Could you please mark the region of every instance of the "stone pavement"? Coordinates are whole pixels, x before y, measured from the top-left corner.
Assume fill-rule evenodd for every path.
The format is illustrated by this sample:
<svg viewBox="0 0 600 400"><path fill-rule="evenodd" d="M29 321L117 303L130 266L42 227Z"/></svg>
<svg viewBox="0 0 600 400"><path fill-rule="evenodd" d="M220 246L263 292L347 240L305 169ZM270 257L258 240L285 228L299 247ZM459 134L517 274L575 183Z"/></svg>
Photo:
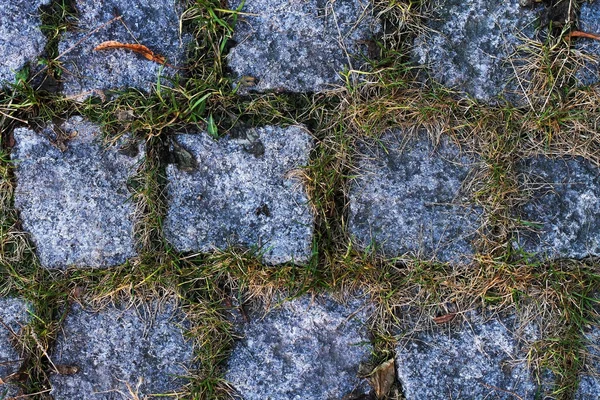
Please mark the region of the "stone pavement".
<svg viewBox="0 0 600 400"><path fill-rule="evenodd" d="M167 138L171 163L163 162L166 209L160 232L174 251L186 255L238 248L253 249L272 268L288 263L303 267L311 262L315 245L315 215L301 169L311 163L311 155L320 145L307 127L298 125L241 127L217 139L205 131L172 132ZM51 270L108 268L135 262L138 252L134 227L142 216L136 214L132 183L148 154L145 144L125 135L121 142L109 144L102 141L102 127L78 115L38 128L19 126L12 131L11 159L15 165L15 206L22 230L30 236L41 267ZM485 210L476 200L470 184L484 160L444 135L435 142L429 132L392 129L377 140L366 140L354 146L356 164L347 199L349 241L358 249L381 256L455 265L475 263ZM239 337L224 368L226 380L241 399L374 399L368 379L360 372L374 351L375 338L369 334L369 322L377 305L364 295L341 302L328 295L305 295L272 308L254 308L247 318L231 317ZM50 395L55 399L118 399L160 395L177 399L197 363L185 309L172 299L164 303L149 301L135 307L113 306L97 310L86 304L70 304L49 354ZM329 1L249 1L244 2L226 61L238 95L260 92L312 93L343 85L342 72L364 67L369 43L384 29L371 4L357 0ZM96 1L78 0L73 3L79 20L59 41L64 96L80 101L112 90L133 89L149 92L156 82L179 75L184 80L189 34L180 31L183 3L163 0ZM538 398L543 391L526 364L526 344L540 337L534 326L520 332L514 315L486 319L473 311L457 322L431 332L399 336L394 351L396 382L407 400L446 398ZM522 38L532 36L536 7L520 7L517 1L439 0L425 31L413 41L412 62L423 67L422 80L433 80L485 102L496 103L499 95L520 102L511 58ZM512 241L515 247L542 260L577 259L600 255L600 169L583 158L538 156L516 164L520 190L528 195L514 212L521 224ZM0 85L7 87L26 64L33 65L42 57L46 40L40 29L39 7L49 1L20 1L0 6ZM27 301L0 298L2 391L13 397L23 389L8 378L19 370L24 360L18 338L22 327L32 323ZM586 337L592 356L575 397L585 399L598 393L598 329L591 329ZM167 59L162 65L128 50L93 50L108 40L140 44ZM582 27L598 31L599 1L582 7ZM598 81L597 67L592 63L579 79L586 85ZM580 48L600 56L597 44L583 41ZM233 1L229 6L233 10L243 3Z"/></svg>

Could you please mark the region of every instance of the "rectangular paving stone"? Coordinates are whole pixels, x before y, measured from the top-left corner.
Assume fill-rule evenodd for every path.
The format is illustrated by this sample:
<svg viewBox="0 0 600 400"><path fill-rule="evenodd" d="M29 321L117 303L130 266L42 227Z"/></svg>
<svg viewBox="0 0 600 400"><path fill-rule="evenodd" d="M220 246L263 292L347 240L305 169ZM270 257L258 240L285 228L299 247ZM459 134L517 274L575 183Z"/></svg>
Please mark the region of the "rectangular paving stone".
<svg viewBox="0 0 600 400"><path fill-rule="evenodd" d="M225 377L243 400L257 400L272 399L285 400L308 399L319 400L357 398L368 393L370 389L366 381L358 378L359 364L368 361L373 350L366 327L370 304L363 298L353 298L346 304L340 304L327 295L317 296L306 295L271 310L263 317L260 309L250 314L250 321L241 326L242 339L236 343L229 361Z"/></svg>
<svg viewBox="0 0 600 400"><path fill-rule="evenodd" d="M194 356L192 342L184 338L182 330L186 323L184 315L174 302L159 303L153 302L144 304L138 308L108 307L98 311L76 304L71 307L59 333L55 348L51 355L54 364L69 367L75 373L67 374L50 373L51 394L55 400L104 400L137 398L141 399L156 398L151 395L170 394L159 398L174 399L186 383L187 369L192 367Z"/></svg>
<svg viewBox="0 0 600 400"><path fill-rule="evenodd" d="M175 135L175 153L186 154L192 159L185 165L168 165L167 170L168 211L164 224L165 237L181 252L196 251L206 252L231 246L260 247L265 263L276 264L291 261L302 264L310 259L314 221L306 192L300 180L293 176L293 171L308 164L314 140L302 126L292 126L285 128L268 126L261 128L248 128L219 140L213 140L206 133Z"/></svg>
<svg viewBox="0 0 600 400"><path fill-rule="evenodd" d="M577 73L577 77L582 84L587 85L591 85L600 81L600 42L592 39L580 38L582 39L576 39L574 48L590 56L595 57L595 61L586 61L584 65ZM579 30L590 33L596 34L600 34L600 2L595 1L593 2L584 2L581 6L579 21Z"/></svg>
<svg viewBox="0 0 600 400"><path fill-rule="evenodd" d="M476 165L476 159L460 152L457 146L443 138L439 145L434 147L424 133L410 140L400 131L389 131L377 141L369 141L359 146L357 177L352 181L349 196L349 232L358 248L366 249L374 245L377 251L387 256L397 256L408 254L427 259L436 259L443 262L469 263L474 253L472 242L480 225L482 210L469 202L468 195L461 188L470 172Z"/></svg>
<svg viewBox="0 0 600 400"><path fill-rule="evenodd" d="M49 4L51 0L14 0L10 1L4 1L0 7L0 88L6 84L15 82L17 72L27 64L37 59L42 53L46 44L46 39L40 29L41 22L39 10L40 6Z"/></svg>
<svg viewBox="0 0 600 400"><path fill-rule="evenodd" d="M514 336L515 322L513 317L486 320L476 313L468 313L468 324L448 332L419 333L409 339L402 340L396 349L397 375L403 390L406 400L487 399L502 399L511 400L517 398L528 400L543 398L539 392L541 391L527 365L527 356L518 337ZM525 332L531 338L535 335L535 331Z"/></svg>
<svg viewBox="0 0 600 400"><path fill-rule="evenodd" d="M4 399L23 394L21 390L16 383L12 382L7 378L20 370L24 360L18 348L18 335L21 330L31 319L29 311L32 307L29 303L22 299L14 298L0 298L0 319L1 323L0 328L0 398Z"/></svg>
<svg viewBox="0 0 600 400"><path fill-rule="evenodd" d="M81 100L105 90L118 90L134 88L147 92L157 83L158 78L162 75L162 85L167 83L166 77L173 77L179 70L151 61L132 51L119 49L95 51L94 48L105 41L115 41L128 44L141 44L156 54L165 57L168 64L180 68L185 60L186 47L190 37L180 33L180 17L183 11L183 3L177 0L105 0L101 1L89 0L76 0L74 4L78 14L77 26L75 30L66 32L59 43L59 53L64 55L61 59L62 63L65 95ZM117 16L122 16L121 20L109 22Z"/></svg>
<svg viewBox="0 0 600 400"><path fill-rule="evenodd" d="M509 57L518 48L520 36L532 37L537 14L529 7L521 7L518 0L494 1L470 0L437 0L431 8L432 14L426 23L428 30L417 36L414 42L413 58L419 64L427 67L431 77L445 86L463 91L479 100L495 103L498 95L507 95L513 101L518 102L525 101L515 82L514 68L509 61Z"/></svg>
<svg viewBox="0 0 600 400"><path fill-rule="evenodd" d="M522 161L518 167L520 181L524 192L529 196L529 200L521 207L518 217L527 223L517 234L516 245L528 253L536 254L541 258L581 258L600 255L600 170L588 161L581 158L566 157L553 159L542 156Z"/></svg>
<svg viewBox="0 0 600 400"><path fill-rule="evenodd" d="M79 117L73 117L61 126L49 126L39 133L27 128L19 128L14 131L15 145L10 156L16 164L15 208L19 211L24 229L30 233L42 266L49 268L84 267L106 267L119 264L136 255L133 228L134 206L131 202L127 182L134 174L143 157L144 148L141 144L135 156L123 154L116 145L106 149L102 144L101 128Z"/></svg>
<svg viewBox="0 0 600 400"><path fill-rule="evenodd" d="M245 94L248 90L261 92L273 90L277 91L304 92L320 91L344 83L338 74L345 69L359 69L362 63L360 59L366 48L364 42L372 39L380 30L380 23L374 18L371 2L362 0L309 0L305 1L271 0L249 0L244 2L242 12L235 28L233 39L236 43L228 55L228 64L236 79L243 82L239 91ZM230 9L237 9L243 1L233 0L230 4Z"/></svg>

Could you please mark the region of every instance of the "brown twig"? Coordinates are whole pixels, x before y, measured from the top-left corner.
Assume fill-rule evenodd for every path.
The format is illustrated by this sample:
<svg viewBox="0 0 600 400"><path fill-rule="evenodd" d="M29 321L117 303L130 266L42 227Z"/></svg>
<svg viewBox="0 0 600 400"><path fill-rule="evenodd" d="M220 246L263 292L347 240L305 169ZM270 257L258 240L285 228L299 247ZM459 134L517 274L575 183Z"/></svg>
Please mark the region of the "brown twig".
<svg viewBox="0 0 600 400"><path fill-rule="evenodd" d="M573 37L587 38L600 41L600 35L590 33L581 31L572 31L565 35L565 39L569 40Z"/></svg>

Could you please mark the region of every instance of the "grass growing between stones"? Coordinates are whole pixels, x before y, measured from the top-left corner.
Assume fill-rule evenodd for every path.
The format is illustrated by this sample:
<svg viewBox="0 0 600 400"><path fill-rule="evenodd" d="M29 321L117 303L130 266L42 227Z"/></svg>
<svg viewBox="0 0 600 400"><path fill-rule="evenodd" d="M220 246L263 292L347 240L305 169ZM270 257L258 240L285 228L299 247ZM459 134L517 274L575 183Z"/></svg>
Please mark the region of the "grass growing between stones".
<svg viewBox="0 0 600 400"><path fill-rule="evenodd" d="M527 61L521 73L529 104L520 108L508 105L487 106L468 99L457 100L457 93L437 85L426 87L414 83L415 69L409 65L406 46L416 32L421 32L426 3L419 1L377 1L377 8L385 24L384 34L375 45L371 73L360 76L364 79L325 93L301 95L274 93L237 96L226 73L225 60L236 15L216 1L197 0L184 15L183 22L196 38L190 51L189 79L170 83L159 81L151 94L129 90L103 103L93 98L81 104L66 100L46 87L23 81L0 95L0 123L4 149L0 156L0 265L4 278L1 292L23 296L33 302L37 313L24 335L27 356L24 380L31 394L49 390L47 374L52 373L51 350L65 312L64 307L74 300L99 306L115 301L136 301L170 295L179 298L193 325L188 334L196 343L198 368L191 373L187 396L200 399L226 398L232 392L224 378L224 368L236 334L229 313L253 301L276 301L314 291L328 291L339 294L361 291L373 298L378 308L371 322L375 345L374 364L392 356L397 335L438 328L433 318L456 312L455 325L466 311L476 308L488 313L517 312L523 323L536 322L542 334L529 344L529 362L542 379L546 368L553 372L557 382L553 390L555 398L571 398L585 359L583 331L597 321L595 296L600 289L597 260L539 262L512 247L513 232L523 223L513 213L525 197L517 182L515 163L534 154L580 155L600 165L598 127L600 119L600 99L597 88L574 88L572 66L579 62L564 40L554 38L526 43L521 55ZM237 126L304 123L313 132L317 144L302 175L316 216L315 260L307 266L284 265L274 268L262 265L257 254L241 249L205 254L176 254L161 236L161 223L165 214L163 152L172 133L204 130L211 119L221 136ZM69 270L64 273L46 272L39 267L27 236L22 231L11 202L15 182L7 152L12 128L27 121L33 125L66 117L79 112L103 126L110 141L130 131L148 143L149 155L132 185L139 216L136 230L141 251L140 257L111 270ZM347 231L347 193L351 178L355 175L355 142L366 137L376 138L388 128L405 128L408 135L423 127L435 143L442 134L482 156L483 167L472 183L475 201L484 208L486 217L477 242L478 254L472 266L453 266L407 257L385 259L353 247ZM48 64L58 79L57 39L72 18L67 2L53 2L44 21L49 41Z"/></svg>

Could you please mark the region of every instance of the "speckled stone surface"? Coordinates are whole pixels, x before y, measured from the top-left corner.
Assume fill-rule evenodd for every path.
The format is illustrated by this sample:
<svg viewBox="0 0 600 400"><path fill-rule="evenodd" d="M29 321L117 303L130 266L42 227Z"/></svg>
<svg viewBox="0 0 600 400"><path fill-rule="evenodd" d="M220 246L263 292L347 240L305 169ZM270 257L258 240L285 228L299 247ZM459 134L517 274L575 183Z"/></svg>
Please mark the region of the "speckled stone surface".
<svg viewBox="0 0 600 400"><path fill-rule="evenodd" d="M7 398L19 395L19 389L14 383L4 383L7 377L18 371L22 364L23 360L17 350L17 339L14 334L18 335L22 327L30 321L30 315L28 311L32 306L22 299L12 298L0 298L0 319L3 323L0 327L0 377L3 381L0 385L0 398Z"/></svg>
<svg viewBox="0 0 600 400"><path fill-rule="evenodd" d="M357 177L352 182L349 195L349 231L356 244L363 249L375 244L377 250L387 256L397 256L408 253L421 258L462 263L467 263L472 260L474 250L472 243L478 229L482 211L470 203L467 195L461 188L471 169L475 167L476 159L460 152L457 146L443 138L438 146L434 147L426 135L420 134L418 138L407 140L401 131L387 132L378 142L368 142L359 146Z"/></svg>
<svg viewBox="0 0 600 400"><path fill-rule="evenodd" d="M50 374L52 389L51 394L55 400L84 400L144 398L153 394L173 394L165 398L175 398L187 381L184 377L193 363L193 343L184 338L182 329L185 325L184 315L171 303L160 304L155 302L135 308L110 307L97 312L79 305L72 306L65 320L52 355L54 364L72 367L77 367L79 371L73 374Z"/></svg>
<svg viewBox="0 0 600 400"><path fill-rule="evenodd" d="M529 225L530 229L524 228L518 233L517 244L528 253L535 253L542 258L581 258L600 255L600 170L589 162L581 158L564 158L552 159L542 156L522 161L519 167L520 179L524 193L529 194L529 200L521 209L519 217Z"/></svg>
<svg viewBox="0 0 600 400"><path fill-rule="evenodd" d="M577 77L583 85L589 85L600 82L600 42L592 39L581 38L576 40L575 45L576 49L583 52L588 55L595 57L595 61L589 61L577 72ZM586 1L581 5L579 21L579 29L582 31L597 34L600 32L600 2L597 0L591 3Z"/></svg>
<svg viewBox="0 0 600 400"><path fill-rule="evenodd" d="M133 217L134 210L127 184L143 157L144 148L141 144L135 157L122 154L116 145L104 150L100 128L80 117L73 117L55 130L73 138L62 143L51 126L38 133L26 128L14 129L15 145L10 156L16 163L16 175L15 206L19 213L24 229L30 233L42 266L49 268L64 268L69 266L88 267L105 267L119 264L134 256Z"/></svg>
<svg viewBox="0 0 600 400"><path fill-rule="evenodd" d="M574 398L576 400L584 400L597 398L600 393L600 330L598 327L594 327L585 333L585 338L588 342L586 349L588 351L585 368L579 378L580 378L579 385L575 393Z"/></svg>
<svg viewBox="0 0 600 400"><path fill-rule="evenodd" d="M485 320L475 313L469 313L467 322L460 327L433 333L420 333L407 340L402 340L396 348L397 378L402 386L406 400L487 399L501 399L511 400L516 397L506 391L512 392L524 400L534 400L540 391L527 367L526 353L521 347L521 342L513 335L514 322L512 318ZM529 339L534 338L535 332L531 327L531 331L525 332Z"/></svg>
<svg viewBox="0 0 600 400"><path fill-rule="evenodd" d="M435 0L430 7L432 14L426 23L429 29L415 39L413 53L413 58L418 64L428 66L431 77L446 86L466 93L479 100L494 103L497 95L509 93L518 94L517 86L508 82L514 79L514 69L508 59L518 45L520 36L532 36L537 14L529 7L521 7L518 0L493 1L483 0ZM518 102L520 95L507 96Z"/></svg>
<svg viewBox="0 0 600 400"><path fill-rule="evenodd" d="M13 0L1 2L0 11L0 87L7 83L15 82L15 73L25 66L28 62L35 61L42 53L47 40L40 29L41 22L40 18L39 7L50 3L50 0Z"/></svg>
<svg viewBox="0 0 600 400"><path fill-rule="evenodd" d="M303 263L310 259L313 233L313 217L306 193L300 180L293 176L294 171L308 164L313 139L302 126L293 126L282 128L269 126L262 128L249 128L216 141L204 133L180 135L175 136L176 143L195 158L193 169L172 165L167 166L167 178L168 212L164 224L165 235L178 251L209 251L226 248L230 245L239 245L247 247L259 247L264 254L263 259L266 263L275 264L291 261Z"/></svg>
<svg viewBox="0 0 600 400"><path fill-rule="evenodd" d="M356 298L343 305L326 296L313 297L306 295L298 299L284 303L264 316L259 312L250 313L250 322L244 324L241 329L242 339L236 343L225 376L240 397L245 400L258 400L271 399L286 400L309 399L320 400L341 399L350 394L369 393L369 387L366 381L357 377L359 364L368 360L372 349L365 325L370 306L364 299Z"/></svg>
<svg viewBox="0 0 600 400"><path fill-rule="evenodd" d="M158 77L162 76L163 85L167 83L165 77L171 77L180 72L176 69L159 64L146 59L141 55L128 50L112 50L94 51L95 46L106 41L117 41L123 43L144 45L156 54L166 57L168 64L178 67L182 66L185 60L186 47L189 40L188 35L181 35L179 20L184 7L179 0L106 0L102 1L88 0L75 0L75 6L79 17L76 30L65 33L59 44L59 53L64 55L61 59L64 70L61 76L64 80L64 94L79 100L83 100L91 95L99 95L100 91L133 88L148 92L157 83ZM122 16L122 20L112 20L117 16Z"/></svg>
<svg viewBox="0 0 600 400"><path fill-rule="evenodd" d="M271 90L297 92L320 91L344 84L338 73L346 69L358 69L361 65L360 55L365 53L364 40L373 39L375 34L380 30L380 24L373 16L373 11L369 1L361 0L247 0L241 11L249 14L241 15L236 26L233 38L237 43L231 50L228 57L228 64L236 79L247 77L257 78L254 86L240 86L241 94L249 90L262 92ZM240 6L241 0L232 0L229 7L234 9Z"/></svg>

